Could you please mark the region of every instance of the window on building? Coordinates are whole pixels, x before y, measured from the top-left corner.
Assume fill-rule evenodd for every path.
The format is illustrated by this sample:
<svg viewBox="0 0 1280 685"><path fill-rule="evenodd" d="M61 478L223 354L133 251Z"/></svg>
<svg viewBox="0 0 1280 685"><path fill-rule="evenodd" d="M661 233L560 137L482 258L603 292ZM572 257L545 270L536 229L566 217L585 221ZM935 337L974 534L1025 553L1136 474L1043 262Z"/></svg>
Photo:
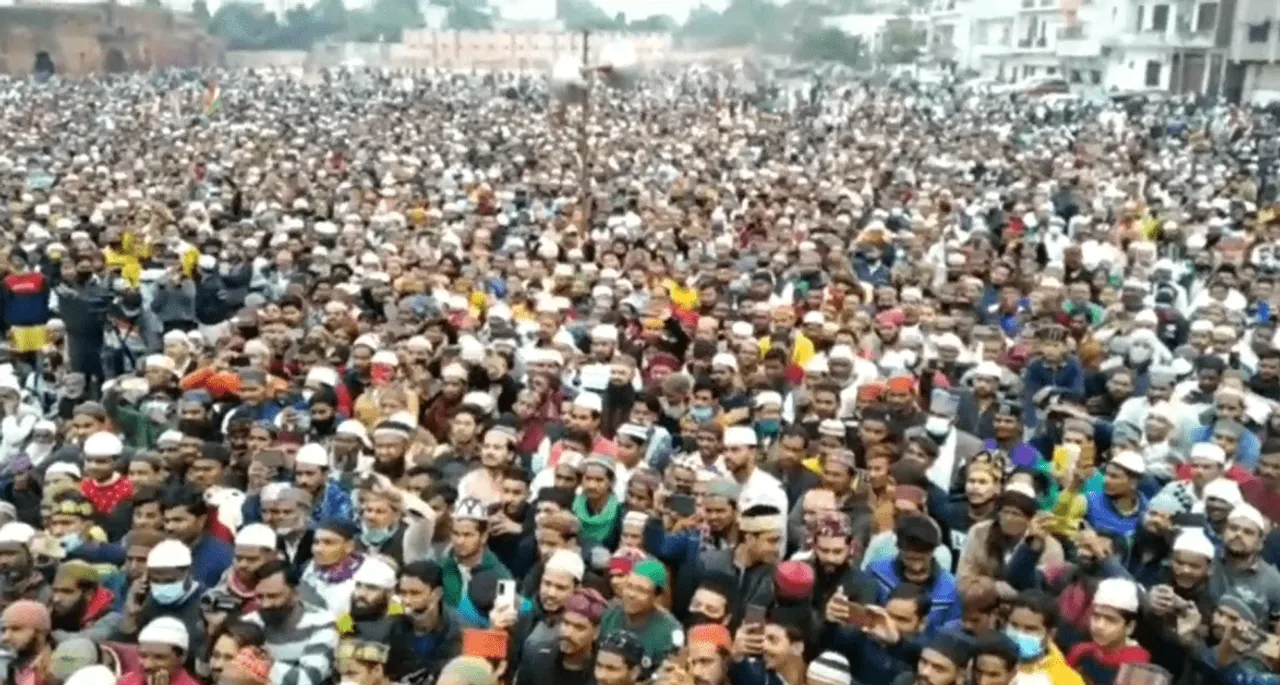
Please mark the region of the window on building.
<svg viewBox="0 0 1280 685"><path fill-rule="evenodd" d="M1075 84L1082 83L1082 76L1080 71L1075 69L1069 71L1068 78L1068 82Z"/></svg>
<svg viewBox="0 0 1280 685"><path fill-rule="evenodd" d="M1169 17L1169 6L1164 4L1158 4L1153 7L1152 16L1152 31L1163 32L1167 30Z"/></svg>
<svg viewBox="0 0 1280 685"><path fill-rule="evenodd" d="M1054 67L1046 67L1046 76L1055 76L1057 73L1057 69Z"/></svg>
<svg viewBox="0 0 1280 685"><path fill-rule="evenodd" d="M1145 75L1145 85L1148 87L1159 87L1161 78L1161 73L1163 65L1160 61L1150 60L1146 62Z"/></svg>
<svg viewBox="0 0 1280 685"><path fill-rule="evenodd" d="M1137 31L1144 31L1145 7L1146 6L1140 5L1137 7L1135 29Z"/></svg>
<svg viewBox="0 0 1280 685"><path fill-rule="evenodd" d="M1035 4L1035 0L1021 0L1021 8L1034 8Z"/></svg>
<svg viewBox="0 0 1280 685"><path fill-rule="evenodd" d="M1037 71L1037 68L1033 66L1024 66L1024 78L1031 78L1035 76Z"/></svg>
<svg viewBox="0 0 1280 685"><path fill-rule="evenodd" d="M1090 73L1090 80L1091 84L1096 85L1100 85L1102 82L1102 72L1099 70L1092 70Z"/></svg>
<svg viewBox="0 0 1280 685"><path fill-rule="evenodd" d="M1198 5L1195 23L1195 28L1196 32L1209 32L1214 30L1217 18L1219 3L1215 2L1203 3Z"/></svg>

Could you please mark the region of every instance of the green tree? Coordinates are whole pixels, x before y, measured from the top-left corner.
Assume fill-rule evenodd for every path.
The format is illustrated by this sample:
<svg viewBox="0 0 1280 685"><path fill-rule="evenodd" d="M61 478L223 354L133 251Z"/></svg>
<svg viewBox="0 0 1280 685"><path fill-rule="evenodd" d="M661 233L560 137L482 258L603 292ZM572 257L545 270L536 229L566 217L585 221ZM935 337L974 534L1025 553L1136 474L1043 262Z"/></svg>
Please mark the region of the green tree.
<svg viewBox="0 0 1280 685"><path fill-rule="evenodd" d="M916 27L914 23L909 17L899 16L886 23L879 57L882 62L888 64L904 64L914 62L920 55L925 43L925 33Z"/></svg>
<svg viewBox="0 0 1280 685"><path fill-rule="evenodd" d="M793 55L797 59L802 60L838 62L851 66L865 66L867 62L867 52L866 47L860 38L834 28L824 28L798 37Z"/></svg>
<svg viewBox="0 0 1280 685"><path fill-rule="evenodd" d="M557 0L557 19L561 20L567 29L575 31L589 30L606 31L619 29L617 19L621 18L625 23L625 15L621 13L616 17L612 18L590 0Z"/></svg>
<svg viewBox="0 0 1280 685"><path fill-rule="evenodd" d="M676 31L679 27L677 23L671 16L663 14L652 15L643 19L632 22L627 28L631 31L639 32L668 33Z"/></svg>

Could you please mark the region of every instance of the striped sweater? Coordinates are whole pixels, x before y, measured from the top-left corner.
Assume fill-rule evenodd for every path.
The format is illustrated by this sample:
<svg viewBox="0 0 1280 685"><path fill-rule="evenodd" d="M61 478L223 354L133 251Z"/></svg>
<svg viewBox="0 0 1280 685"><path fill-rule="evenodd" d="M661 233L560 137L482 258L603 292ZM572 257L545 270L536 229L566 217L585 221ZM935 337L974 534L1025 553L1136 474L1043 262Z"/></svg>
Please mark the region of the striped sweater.
<svg viewBox="0 0 1280 685"><path fill-rule="evenodd" d="M269 676L269 685L321 685L331 679L335 669L334 656L340 639L332 615L327 611L300 603L300 616L279 627L266 627L258 611L245 616L245 620L263 626L265 635L265 648L273 661Z"/></svg>

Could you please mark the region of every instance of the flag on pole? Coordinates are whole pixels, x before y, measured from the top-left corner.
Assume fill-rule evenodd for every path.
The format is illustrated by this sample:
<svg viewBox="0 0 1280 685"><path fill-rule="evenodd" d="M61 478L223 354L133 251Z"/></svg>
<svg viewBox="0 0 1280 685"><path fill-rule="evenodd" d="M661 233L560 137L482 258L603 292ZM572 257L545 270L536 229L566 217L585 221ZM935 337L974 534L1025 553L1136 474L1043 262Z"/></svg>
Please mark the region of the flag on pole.
<svg viewBox="0 0 1280 685"><path fill-rule="evenodd" d="M220 102L220 87L218 81L211 81L208 86L204 94L202 101L202 106L205 116L211 115L218 109Z"/></svg>

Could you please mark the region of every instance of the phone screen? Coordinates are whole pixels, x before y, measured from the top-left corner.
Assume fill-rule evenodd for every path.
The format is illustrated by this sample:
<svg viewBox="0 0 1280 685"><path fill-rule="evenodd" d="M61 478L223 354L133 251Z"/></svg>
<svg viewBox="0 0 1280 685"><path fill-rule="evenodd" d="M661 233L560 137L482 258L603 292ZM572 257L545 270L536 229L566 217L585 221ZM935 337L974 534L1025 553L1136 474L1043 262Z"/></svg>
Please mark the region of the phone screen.
<svg viewBox="0 0 1280 685"><path fill-rule="evenodd" d="M744 613L743 625L763 625L766 617L766 608L762 605L753 604L748 605Z"/></svg>

